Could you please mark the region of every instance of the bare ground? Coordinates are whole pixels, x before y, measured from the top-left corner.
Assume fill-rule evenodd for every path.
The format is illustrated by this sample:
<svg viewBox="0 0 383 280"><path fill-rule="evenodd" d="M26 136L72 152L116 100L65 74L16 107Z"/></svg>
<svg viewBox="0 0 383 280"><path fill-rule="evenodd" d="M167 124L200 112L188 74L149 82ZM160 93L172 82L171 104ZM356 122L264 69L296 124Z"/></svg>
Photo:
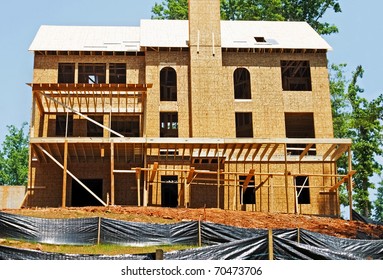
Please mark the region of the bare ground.
<svg viewBox="0 0 383 280"><path fill-rule="evenodd" d="M21 215L45 218L69 218L92 217L102 217L114 219L140 222L163 223L174 223L187 220L201 220L238 227L268 229L287 229L300 228L333 236L345 238L356 238L358 235L366 238L378 238L383 239L383 226L374 225L356 221L351 221L335 218L331 218L303 215L271 213L233 211L217 209L166 208L154 207L133 207L112 206L108 207L92 207L70 208L28 208L17 210L2 210L6 212Z"/></svg>

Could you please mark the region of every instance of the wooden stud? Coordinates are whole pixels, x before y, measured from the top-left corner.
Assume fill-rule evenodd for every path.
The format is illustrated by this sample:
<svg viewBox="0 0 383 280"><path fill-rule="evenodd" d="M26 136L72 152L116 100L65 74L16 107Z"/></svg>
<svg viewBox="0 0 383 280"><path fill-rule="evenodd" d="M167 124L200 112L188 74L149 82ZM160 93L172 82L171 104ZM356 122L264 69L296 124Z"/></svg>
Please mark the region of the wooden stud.
<svg viewBox="0 0 383 280"><path fill-rule="evenodd" d="M110 146L110 165L111 187L111 205L115 205L115 185L114 168L114 143L115 142L111 141Z"/></svg>
<svg viewBox="0 0 383 280"><path fill-rule="evenodd" d="M65 141L64 144L64 158L63 171L63 175L62 192L62 208L65 208L66 206L66 201L67 183L67 170L68 146L68 141Z"/></svg>

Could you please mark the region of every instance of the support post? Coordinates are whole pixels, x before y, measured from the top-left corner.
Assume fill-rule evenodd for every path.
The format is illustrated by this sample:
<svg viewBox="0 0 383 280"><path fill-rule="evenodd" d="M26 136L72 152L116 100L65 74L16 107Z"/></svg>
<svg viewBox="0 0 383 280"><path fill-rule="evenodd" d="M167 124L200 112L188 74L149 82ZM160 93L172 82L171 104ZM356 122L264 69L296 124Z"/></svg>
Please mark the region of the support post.
<svg viewBox="0 0 383 280"><path fill-rule="evenodd" d="M288 178L287 161L287 145L285 142L284 146L284 150L285 166L285 185L286 199L286 203L287 215L289 212L289 206L288 189Z"/></svg>
<svg viewBox="0 0 383 280"><path fill-rule="evenodd" d="M115 142L111 141L110 146L110 167L111 185L111 205L115 205L115 185L114 168L114 143Z"/></svg>
<svg viewBox="0 0 383 280"><path fill-rule="evenodd" d="M201 215L200 215L198 223L198 246L201 247L202 245L202 237L201 222Z"/></svg>
<svg viewBox="0 0 383 280"><path fill-rule="evenodd" d="M101 235L101 217L99 217L98 220L98 232L97 241L97 245L101 244L100 243Z"/></svg>
<svg viewBox="0 0 383 280"><path fill-rule="evenodd" d="M140 186L141 182L140 180L141 174L141 170L142 169L138 168L136 170L137 187L137 206L140 207L141 205L141 199Z"/></svg>
<svg viewBox="0 0 383 280"><path fill-rule="evenodd" d="M164 251L161 249L157 249L155 253L155 260L163 260Z"/></svg>
<svg viewBox="0 0 383 280"><path fill-rule="evenodd" d="M66 201L67 183L67 167L68 149L68 142L69 141L65 140L64 145L64 156L63 173L62 191L62 208L65 208L66 206Z"/></svg>
<svg viewBox="0 0 383 280"><path fill-rule="evenodd" d="M269 229L268 232L268 246L269 260L273 260L274 259L273 250L273 233L272 229Z"/></svg>

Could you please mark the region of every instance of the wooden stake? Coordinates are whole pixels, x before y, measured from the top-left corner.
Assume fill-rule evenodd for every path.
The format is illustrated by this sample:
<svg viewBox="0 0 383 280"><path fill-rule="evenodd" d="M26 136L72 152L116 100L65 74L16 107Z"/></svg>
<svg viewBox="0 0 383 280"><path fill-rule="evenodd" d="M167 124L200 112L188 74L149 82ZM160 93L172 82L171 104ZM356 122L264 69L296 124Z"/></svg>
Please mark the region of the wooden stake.
<svg viewBox="0 0 383 280"><path fill-rule="evenodd" d="M273 233L272 229L269 229L268 232L268 248L269 256L269 260L273 260L274 259L273 250Z"/></svg>
<svg viewBox="0 0 383 280"><path fill-rule="evenodd" d="M111 155L110 156L110 160L111 184L111 205L115 205L115 185L114 168L114 145L113 141L111 141L110 146L110 151Z"/></svg>
<svg viewBox="0 0 383 280"><path fill-rule="evenodd" d="M64 145L64 157L63 174L62 192L62 208L65 208L66 206L66 201L67 183L67 168L68 150L68 142L69 141L65 140Z"/></svg>

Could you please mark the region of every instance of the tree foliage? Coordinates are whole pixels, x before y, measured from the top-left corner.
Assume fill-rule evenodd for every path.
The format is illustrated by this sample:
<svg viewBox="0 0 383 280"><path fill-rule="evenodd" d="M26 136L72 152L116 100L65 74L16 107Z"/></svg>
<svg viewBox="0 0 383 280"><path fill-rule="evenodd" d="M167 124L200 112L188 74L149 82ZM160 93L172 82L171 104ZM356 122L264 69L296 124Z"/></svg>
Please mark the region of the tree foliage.
<svg viewBox="0 0 383 280"><path fill-rule="evenodd" d="M375 201L374 202L374 213L373 218L374 220L379 222L383 222L383 179L380 183L380 185L377 189L377 197Z"/></svg>
<svg viewBox="0 0 383 280"><path fill-rule="evenodd" d="M2 145L2 149L0 151L0 185L27 185L28 175L28 136L24 132L27 123L23 123L20 129L17 128L13 125L7 126L8 132Z"/></svg>
<svg viewBox="0 0 383 280"><path fill-rule="evenodd" d="M373 175L381 175L383 168L382 164L376 159L383 154L382 146L383 142L383 127L382 123L383 117L383 94L370 101L363 97L364 90L358 86L358 80L363 77L364 69L359 65L352 74L351 80L348 82L344 76L344 65L332 66L332 75L330 75L330 87L332 98L332 105L334 121L334 132L336 137L347 138L351 138L353 142L352 147L352 159L353 169L357 171L354 177L354 206L363 216L370 217L373 205L369 198L369 190L374 189L375 185L370 181ZM347 164L343 158L338 163L341 172L346 170ZM345 203L344 196L340 200Z"/></svg>
<svg viewBox="0 0 383 280"><path fill-rule="evenodd" d="M339 31L336 26L327 22L322 22L321 20L327 11L331 10L336 13L341 12L341 8L338 0L221 0L221 18L225 20L259 20L282 21L305 21L311 25L319 34L331 34ZM153 14L152 18L161 19L188 19L188 0L165 0L160 3L156 3L152 9Z"/></svg>

